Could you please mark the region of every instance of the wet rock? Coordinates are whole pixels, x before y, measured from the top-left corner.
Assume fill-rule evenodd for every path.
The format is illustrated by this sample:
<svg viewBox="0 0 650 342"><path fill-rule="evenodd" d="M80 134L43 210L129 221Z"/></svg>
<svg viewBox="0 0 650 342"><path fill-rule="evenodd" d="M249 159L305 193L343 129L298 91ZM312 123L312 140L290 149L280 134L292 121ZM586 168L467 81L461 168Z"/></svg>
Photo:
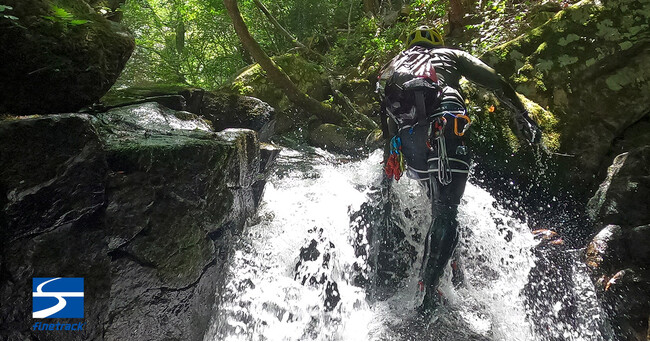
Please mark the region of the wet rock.
<svg viewBox="0 0 650 342"><path fill-rule="evenodd" d="M109 92L102 97L100 101L100 105L107 109L124 106L149 102L156 102L171 109L178 110L185 110L197 114L199 113L202 100L205 90L198 88L189 87L184 85L166 84L146 84L144 85L118 86L111 88ZM182 96L182 101L178 100L178 96ZM182 108L177 107L182 104Z"/></svg>
<svg viewBox="0 0 650 342"><path fill-rule="evenodd" d="M229 129L216 133L197 115L170 110L155 102L109 110L94 117L82 114L68 114L0 120L0 190L2 235L0 292L4 302L0 312L0 339L202 339L207 328L219 289L223 286L225 261L230 252L233 238L256 209L255 185L263 181L259 144L253 130ZM30 278L51 276L85 278L85 318L87 325L82 334L72 336L31 331ZM268 170L274 154L269 152L263 169Z"/></svg>
<svg viewBox="0 0 650 342"><path fill-rule="evenodd" d="M186 111L200 115L209 122L214 130L219 131L229 128L245 128L254 130L258 132L260 141L267 142L275 132L274 123L275 111L270 105L254 97L238 95L233 93L220 91L208 92L202 89L184 86L159 84L146 86L134 86L122 89L114 89L102 99L102 107L107 108L123 107L130 105L154 102L171 109L179 111Z"/></svg>
<svg viewBox="0 0 650 342"><path fill-rule="evenodd" d="M331 91L329 83L320 66L308 61L296 54L288 54L280 56L274 57L273 59L291 79L302 92L319 101L327 100ZM291 106L283 91L270 81L261 67L257 64L253 64L236 76L230 86L234 93L255 97L269 104L278 111L282 111L287 109Z"/></svg>
<svg viewBox="0 0 650 342"><path fill-rule="evenodd" d="M610 152L618 140L625 136L625 131L647 116L650 97L650 53L642 30L648 28L647 15L642 14L629 16L625 13L644 13L647 3L630 0L609 0L605 1L584 1L564 9L543 25L519 38L492 50L483 57L492 66L516 85L516 90L551 111L561 125L557 127L559 150L576 157L564 159L564 170L570 170L570 176L587 187L575 187L575 191L583 196L598 179L593 177L611 162ZM643 145L633 145L630 149Z"/></svg>
<svg viewBox="0 0 650 342"><path fill-rule="evenodd" d="M603 296L609 314L612 319L614 328L619 336L624 339L631 340L643 340L647 334L648 328L648 317L650 314L650 272L644 268L629 268L617 272L608 282Z"/></svg>
<svg viewBox="0 0 650 342"><path fill-rule="evenodd" d="M620 268L621 261L627 259L627 248L624 233L620 226L614 225L609 225L604 228L594 237L585 250L584 261L590 269L593 279L597 285L602 289L607 281L614 271Z"/></svg>
<svg viewBox="0 0 650 342"><path fill-rule="evenodd" d="M106 234L98 220L105 206L106 186L104 180L108 172L108 167L100 138L91 123L91 117L86 115L65 114L45 117L16 118L0 121L0 209L2 276L0 280L0 292L4 301L0 311L0 338L5 339L75 339L101 339L101 328L110 285L110 268L106 247L99 242L105 239ZM86 326L82 334L59 334L55 332L32 335L30 331L32 319L31 308L32 277L86 277L84 298Z"/></svg>
<svg viewBox="0 0 650 342"><path fill-rule="evenodd" d="M253 191L253 195L256 207L259 205L261 200L264 193L266 182L271 173L273 165L281 150L278 146L266 143L260 143L260 165L259 174L252 186Z"/></svg>
<svg viewBox="0 0 650 342"><path fill-rule="evenodd" d="M312 131L310 135L310 142L316 146L329 150L341 153L352 154L358 153L358 150L364 147L366 138L369 132L364 129L343 127L332 124L321 124Z"/></svg>
<svg viewBox="0 0 650 342"><path fill-rule="evenodd" d="M229 93L210 92L206 92L204 96L200 111L201 115L212 123L213 128L218 131L227 128L248 128L265 134L260 138L261 141L267 141L274 132L264 132L270 129L268 125L274 116L274 109L268 104L257 98Z"/></svg>
<svg viewBox="0 0 650 342"><path fill-rule="evenodd" d="M336 281L332 279L332 256L335 248L334 244L322 235L323 229L315 228L310 229L310 233L314 234L314 238L310 240L309 245L300 248L298 260L294 269L294 280L298 281L303 285L316 287L320 289L325 311L332 311L339 302L341 298Z"/></svg>
<svg viewBox="0 0 650 342"><path fill-rule="evenodd" d="M636 265L650 265L650 224L629 229L627 233L627 250L629 254L629 258L634 261Z"/></svg>
<svg viewBox="0 0 650 342"><path fill-rule="evenodd" d="M7 0L2 3L13 8L5 12L19 19L13 20L3 20L3 28L0 37L0 44L3 48L0 57L4 65L11 66L0 68L0 79L12 82L0 82L0 113L31 114L44 114L76 111L97 101L108 91L118 77L135 46L134 39L126 29L117 23L108 20L97 13L84 0L75 0L55 3L59 10L55 11L54 3L49 1L31 0Z"/></svg>
<svg viewBox="0 0 650 342"><path fill-rule="evenodd" d="M588 203L588 209L593 220L606 224L617 224L631 226L637 226L650 223L650 202L639 199L650 198L650 146L644 146L619 155L614 160L613 164L609 167L607 177L598 190Z"/></svg>

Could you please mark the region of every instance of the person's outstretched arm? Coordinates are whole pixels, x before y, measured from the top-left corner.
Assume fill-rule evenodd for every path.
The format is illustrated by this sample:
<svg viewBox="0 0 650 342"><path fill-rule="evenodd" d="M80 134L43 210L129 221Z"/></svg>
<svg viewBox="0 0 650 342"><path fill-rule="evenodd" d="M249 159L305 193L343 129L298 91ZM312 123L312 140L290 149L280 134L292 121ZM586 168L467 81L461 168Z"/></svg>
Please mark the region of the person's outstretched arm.
<svg viewBox="0 0 650 342"><path fill-rule="evenodd" d="M462 51L458 51L458 67L461 74L469 80L478 84L494 92L497 97L511 109L511 115L517 131L514 133L532 143L536 144L541 141L541 131L537 124L529 117L528 112L514 90L506 80L493 69L477 58L468 53Z"/></svg>

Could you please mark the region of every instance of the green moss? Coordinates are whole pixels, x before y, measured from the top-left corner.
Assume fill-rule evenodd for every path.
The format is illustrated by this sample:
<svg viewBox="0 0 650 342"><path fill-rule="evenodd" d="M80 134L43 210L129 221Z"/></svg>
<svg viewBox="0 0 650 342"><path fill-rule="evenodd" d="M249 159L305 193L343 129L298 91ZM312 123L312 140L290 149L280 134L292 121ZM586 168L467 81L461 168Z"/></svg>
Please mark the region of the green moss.
<svg viewBox="0 0 650 342"><path fill-rule="evenodd" d="M565 37L561 37L558 42L558 45L563 46L565 46L571 43L572 42L579 40L580 38L579 36L573 33L569 34Z"/></svg>
<svg viewBox="0 0 650 342"><path fill-rule="evenodd" d="M635 82L637 78L637 71L632 68L623 68L613 75L606 78L606 83L610 90L618 91L622 90L624 87Z"/></svg>
<svg viewBox="0 0 650 342"><path fill-rule="evenodd" d="M579 58L574 56L570 56L565 54L558 57L558 62L560 67L565 67L567 66L575 63L578 62Z"/></svg>
<svg viewBox="0 0 650 342"><path fill-rule="evenodd" d="M537 69L543 72L547 72L551 70L554 64L553 61L550 60L540 59L536 65Z"/></svg>
<svg viewBox="0 0 650 342"><path fill-rule="evenodd" d="M329 86L326 78L323 74L322 67L310 62L295 54L287 54L281 56L273 57L274 62L283 70L298 87L302 91L319 101L327 99L329 94ZM286 98L283 91L270 81L265 72L257 63L250 66L240 73L230 84L230 89L240 94L254 96L268 103L275 108L281 110L289 108L290 103Z"/></svg>
<svg viewBox="0 0 650 342"><path fill-rule="evenodd" d="M621 50L626 50L632 47L633 45L633 43L629 41L626 41L619 44L619 45L621 48Z"/></svg>
<svg viewBox="0 0 650 342"><path fill-rule="evenodd" d="M548 43L546 42L542 42L535 51L534 54L539 55L543 53L546 49L548 47Z"/></svg>

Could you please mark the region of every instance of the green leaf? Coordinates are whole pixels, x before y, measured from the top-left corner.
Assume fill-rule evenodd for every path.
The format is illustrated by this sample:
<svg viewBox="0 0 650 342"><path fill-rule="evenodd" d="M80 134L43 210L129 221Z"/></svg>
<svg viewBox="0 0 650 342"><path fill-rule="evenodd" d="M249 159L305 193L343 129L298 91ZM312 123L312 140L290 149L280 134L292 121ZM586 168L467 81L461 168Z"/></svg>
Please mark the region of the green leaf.
<svg viewBox="0 0 650 342"><path fill-rule="evenodd" d="M90 21L88 20L72 20L68 23L71 24L69 25L76 26L88 23Z"/></svg>
<svg viewBox="0 0 650 342"><path fill-rule="evenodd" d="M0 12L4 12L7 8L7 10L12 10L13 8L13 7L5 5L0 5Z"/></svg>
<svg viewBox="0 0 650 342"><path fill-rule="evenodd" d="M64 9L56 6L55 5L51 5L52 8L54 16L59 17L57 18L65 19L69 20L73 18L73 15Z"/></svg>

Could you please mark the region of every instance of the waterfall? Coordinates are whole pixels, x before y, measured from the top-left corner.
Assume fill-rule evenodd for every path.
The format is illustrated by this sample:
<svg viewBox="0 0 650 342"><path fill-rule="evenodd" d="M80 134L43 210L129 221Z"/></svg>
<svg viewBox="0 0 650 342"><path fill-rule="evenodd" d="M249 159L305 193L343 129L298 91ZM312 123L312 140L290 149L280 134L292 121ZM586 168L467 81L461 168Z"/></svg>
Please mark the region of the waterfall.
<svg viewBox="0 0 650 342"><path fill-rule="evenodd" d="M267 184L258 215L249 222L231 258L225 289L214 312L213 323L205 336L205 340L459 340L604 339L604 314L598 306L593 287L584 267L579 267L578 252L561 252L571 260L565 268L571 289L556 288L563 302L536 292L539 287L548 292L555 278L535 277L537 264L552 262L538 247L539 243L525 223L518 220L513 213L499 207L489 193L469 182L459 209L459 243L452 258L455 268L448 266L440 286L443 303L428 322L417 316L414 309L423 298L417 283L423 249L423 241L431 219L430 205L419 183L404 178L388 187L382 185L382 154L378 150L363 160L351 160L317 149L293 150L284 148L277 162L276 171ZM570 314L558 315L558 306L580 307Z"/></svg>

